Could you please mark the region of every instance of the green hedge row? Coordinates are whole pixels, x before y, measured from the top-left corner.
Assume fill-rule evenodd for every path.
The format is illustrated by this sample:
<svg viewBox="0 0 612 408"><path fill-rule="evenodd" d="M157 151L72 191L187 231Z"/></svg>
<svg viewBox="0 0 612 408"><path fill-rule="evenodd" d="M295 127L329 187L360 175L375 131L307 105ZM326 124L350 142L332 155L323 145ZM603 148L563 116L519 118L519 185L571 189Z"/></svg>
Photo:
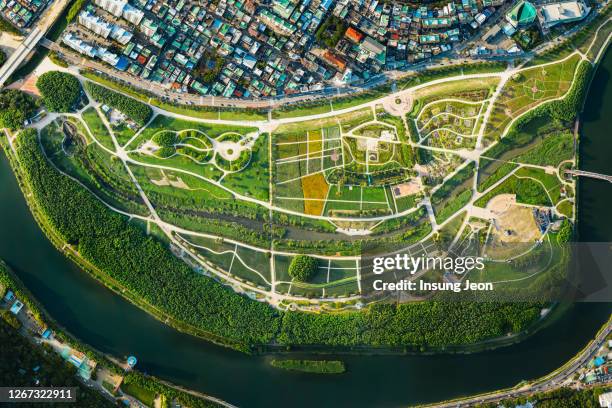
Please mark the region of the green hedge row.
<svg viewBox="0 0 612 408"><path fill-rule="evenodd" d="M85 86L87 90L95 100L102 103L110 106L120 111L140 125L140 126L144 126L152 116L153 112L150 106L146 104L89 81L85 81Z"/></svg>

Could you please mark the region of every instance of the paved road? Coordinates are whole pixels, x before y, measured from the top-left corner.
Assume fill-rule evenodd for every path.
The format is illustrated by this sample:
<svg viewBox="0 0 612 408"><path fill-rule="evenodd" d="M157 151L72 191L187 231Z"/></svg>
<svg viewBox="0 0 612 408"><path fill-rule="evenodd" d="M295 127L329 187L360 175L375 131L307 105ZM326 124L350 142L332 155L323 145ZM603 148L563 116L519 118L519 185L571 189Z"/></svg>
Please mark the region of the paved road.
<svg viewBox="0 0 612 408"><path fill-rule="evenodd" d="M445 59L432 64L428 62L413 65L409 71L388 71L373 78L366 83L356 85L324 89L276 98L264 99L238 99L215 96L203 96L192 94L181 93L171 90L168 86L134 77L130 74L118 71L102 62L85 58L80 54L47 39L43 39L39 44L61 54L70 64L98 71L108 76L118 79L131 86L141 88L148 94L153 94L159 98L165 99L171 102L186 105L194 105L259 109L270 109L297 103L313 101L320 99L339 96L345 96L365 91L391 81L391 82L424 70L444 66L460 65L467 63L482 62L478 59L460 58Z"/></svg>
<svg viewBox="0 0 612 408"><path fill-rule="evenodd" d="M426 405L429 407L444 408L467 407L472 406L477 404L498 402L503 399L528 396L535 393L550 391L554 389L559 388L570 380L573 375L593 357L606 340L606 338L612 331L612 320L607 322L605 327L601 330L595 339L577 356L557 373L550 377L540 381L536 381L524 387L517 389L513 389L496 392L490 394L443 403Z"/></svg>
<svg viewBox="0 0 612 408"><path fill-rule="evenodd" d="M70 63L93 69L129 84L143 89L148 93L175 103L187 105L219 106L258 109L266 109L338 96L346 96L375 88L385 83L391 83L405 77L427 69L448 66L479 62L483 60L502 61L513 61L517 58L529 59L557 45L581 29L596 17L598 13L592 13L583 23L574 27L558 37L555 41L547 42L528 52L506 55L495 55L480 57L465 57L461 55L462 50L473 44L473 38L469 39L454 50L446 54L441 54L426 61L411 65L408 70L390 70L375 76L365 82L356 82L352 84L340 87L330 87L292 95L284 95L280 97L261 99L238 99L210 96L204 96L177 92L162 84L144 80L133 76L124 72L120 72L101 62L85 59L79 54L62 47L58 44L45 39L41 41L41 45L63 54ZM496 18L490 18L486 24L491 24Z"/></svg>

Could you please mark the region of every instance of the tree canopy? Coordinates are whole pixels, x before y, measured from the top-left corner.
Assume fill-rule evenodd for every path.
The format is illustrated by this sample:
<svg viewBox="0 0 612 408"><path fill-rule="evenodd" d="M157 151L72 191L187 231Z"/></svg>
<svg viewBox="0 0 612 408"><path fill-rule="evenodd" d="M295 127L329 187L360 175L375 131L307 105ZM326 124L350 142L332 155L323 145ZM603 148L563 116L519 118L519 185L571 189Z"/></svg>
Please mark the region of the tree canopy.
<svg viewBox="0 0 612 408"><path fill-rule="evenodd" d="M15 130L22 128L25 121L33 115L37 107L36 102L33 97L19 90L4 90L0 92L0 126Z"/></svg>
<svg viewBox="0 0 612 408"><path fill-rule="evenodd" d="M139 125L144 126L149 120L153 113L151 107L146 104L124 95L113 91L102 86L89 81L86 81L85 86L90 95L97 101L110 106L113 108L118 110L127 116Z"/></svg>
<svg viewBox="0 0 612 408"><path fill-rule="evenodd" d="M37 81L36 85L40 92L43 98L43 102L47 109L52 112L69 112L78 100L81 92L81 87L77 78L70 74L57 71L50 71L40 76Z"/></svg>
<svg viewBox="0 0 612 408"><path fill-rule="evenodd" d="M301 282L305 282L313 278L316 274L318 270L318 263L316 259L310 256L304 255L298 255L292 259L288 271L289 275L293 278Z"/></svg>

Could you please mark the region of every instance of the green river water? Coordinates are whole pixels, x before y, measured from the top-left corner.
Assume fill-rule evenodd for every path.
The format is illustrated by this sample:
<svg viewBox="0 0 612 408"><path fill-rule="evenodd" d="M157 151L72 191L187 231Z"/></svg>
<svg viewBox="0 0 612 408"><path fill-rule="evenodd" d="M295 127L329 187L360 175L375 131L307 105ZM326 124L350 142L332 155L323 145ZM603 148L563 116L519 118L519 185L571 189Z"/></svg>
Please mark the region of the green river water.
<svg viewBox="0 0 612 408"><path fill-rule="evenodd" d="M583 347L610 315L610 304L582 303L574 305L544 328L521 343L491 351L471 354L420 356L416 355L338 356L347 363L348 372L338 376L322 376L290 373L269 367L270 356L251 356L219 347L169 328L100 285L57 252L38 228L27 207L3 154L0 163L0 255L16 272L51 315L73 335L101 351L122 358L130 354L139 357L138 369L184 386L207 393L244 407L266 407L361 406L392 407L441 400L505 387L546 374L561 365ZM612 54L608 54L598 71L583 116L581 162L582 169L612 174L612 138L606 116L612 113L612 91L610 81L612 70ZM612 183L585 179L580 182L579 196L580 218L579 234L582 241L612 241Z"/></svg>

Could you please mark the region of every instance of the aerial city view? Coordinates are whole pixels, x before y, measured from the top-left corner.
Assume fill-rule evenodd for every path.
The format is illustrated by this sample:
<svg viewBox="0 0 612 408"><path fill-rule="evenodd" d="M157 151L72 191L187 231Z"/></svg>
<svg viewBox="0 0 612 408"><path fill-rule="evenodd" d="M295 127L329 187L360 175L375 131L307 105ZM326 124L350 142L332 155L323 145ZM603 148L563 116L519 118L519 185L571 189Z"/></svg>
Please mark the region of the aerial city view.
<svg viewBox="0 0 612 408"><path fill-rule="evenodd" d="M612 407L612 138L607 120L612 111L612 56L606 52L612 35L612 14L607 0L0 0L0 406L170 407Z"/></svg>

